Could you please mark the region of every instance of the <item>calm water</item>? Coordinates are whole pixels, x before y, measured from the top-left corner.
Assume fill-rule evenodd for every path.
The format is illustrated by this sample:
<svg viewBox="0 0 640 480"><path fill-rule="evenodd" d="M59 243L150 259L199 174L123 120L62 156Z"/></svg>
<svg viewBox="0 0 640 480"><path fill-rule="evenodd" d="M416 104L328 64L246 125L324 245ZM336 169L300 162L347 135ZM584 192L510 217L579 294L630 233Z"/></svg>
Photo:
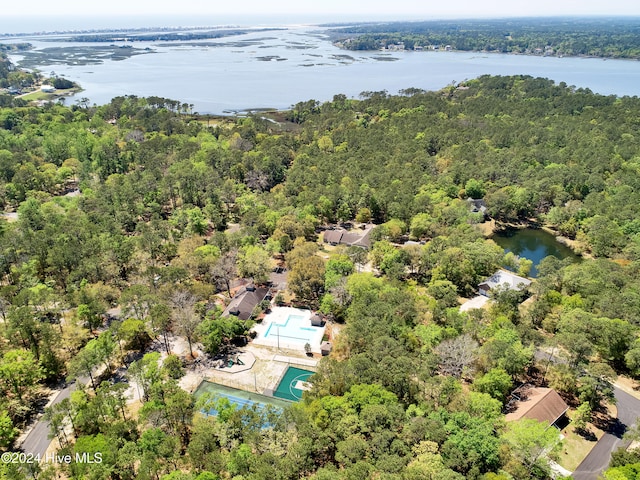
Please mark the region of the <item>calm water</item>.
<svg viewBox="0 0 640 480"><path fill-rule="evenodd" d="M576 255L572 250L556 241L554 236L542 230L536 229L512 229L496 234L492 238L495 242L507 251L513 252L515 254L533 261L533 265L530 276L537 277L537 266L543 258L550 256L554 256L560 259L571 258L578 262L582 257Z"/></svg>
<svg viewBox="0 0 640 480"><path fill-rule="evenodd" d="M356 52L341 50L333 46L316 26L290 26L280 31L260 32L206 41L180 44L163 42L135 42L132 47L149 49L149 53L118 61L106 59L99 65L42 65L39 69L48 74L52 71L80 83L86 91L66 102L72 103L85 96L93 103L105 104L117 95L161 96L192 104L196 112L219 114L248 109L269 108L287 109L298 102L313 99L320 101L331 100L335 94L343 94L356 99L361 92L386 90L392 95L405 88L440 89L454 81L459 82L485 74L507 75L524 74L549 78L604 94L640 95L640 61L571 58L560 58L455 52ZM83 44L42 41L32 36L29 40L37 48L87 46Z"/></svg>

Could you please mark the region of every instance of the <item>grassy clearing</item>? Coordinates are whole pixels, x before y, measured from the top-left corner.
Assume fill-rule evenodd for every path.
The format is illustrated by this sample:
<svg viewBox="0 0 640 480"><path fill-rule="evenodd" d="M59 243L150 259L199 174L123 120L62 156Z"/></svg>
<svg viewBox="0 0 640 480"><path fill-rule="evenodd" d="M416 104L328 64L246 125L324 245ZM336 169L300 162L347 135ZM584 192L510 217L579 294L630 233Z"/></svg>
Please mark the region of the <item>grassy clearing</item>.
<svg viewBox="0 0 640 480"><path fill-rule="evenodd" d="M20 96L20 98L28 102L31 101L52 100L56 97L55 93L47 93L37 90L36 91Z"/></svg>
<svg viewBox="0 0 640 480"><path fill-rule="evenodd" d="M596 444L598 440L588 440L574 432L573 427L567 427L563 432L564 437L562 449L558 456L558 463L567 470L574 471L591 450ZM593 432L596 428L589 424L589 429Z"/></svg>
<svg viewBox="0 0 640 480"><path fill-rule="evenodd" d="M589 453L596 444L599 439L606 433L591 423L587 424L586 431L593 433L592 437L588 439L583 436L576 433L571 423L560 432L564 438L561 449L558 455L558 459L557 463L568 470L574 471ZM571 411L568 414L570 419L575 412ZM615 418L615 411L613 415Z"/></svg>
<svg viewBox="0 0 640 480"><path fill-rule="evenodd" d="M39 89L27 94L21 95L18 97L28 102L35 101L55 101L60 98L63 98L69 95L82 91L82 88L78 87L75 87L70 89L58 90L52 93L43 92Z"/></svg>

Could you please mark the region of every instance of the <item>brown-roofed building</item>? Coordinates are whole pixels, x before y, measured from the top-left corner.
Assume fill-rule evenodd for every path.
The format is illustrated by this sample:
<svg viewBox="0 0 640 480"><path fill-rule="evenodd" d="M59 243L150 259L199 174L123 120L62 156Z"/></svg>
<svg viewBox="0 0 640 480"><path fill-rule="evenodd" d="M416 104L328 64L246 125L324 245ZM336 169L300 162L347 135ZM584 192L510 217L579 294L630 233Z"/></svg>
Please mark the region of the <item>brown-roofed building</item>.
<svg viewBox="0 0 640 480"><path fill-rule="evenodd" d="M324 242L332 245L336 245L340 244L343 234L346 233L346 230L326 230L323 234L323 238Z"/></svg>
<svg viewBox="0 0 640 480"><path fill-rule="evenodd" d="M515 421L523 418L534 419L552 425L558 421L568 410L568 406L555 390L548 388L526 386L518 389L512 393L511 407L505 418L506 421Z"/></svg>

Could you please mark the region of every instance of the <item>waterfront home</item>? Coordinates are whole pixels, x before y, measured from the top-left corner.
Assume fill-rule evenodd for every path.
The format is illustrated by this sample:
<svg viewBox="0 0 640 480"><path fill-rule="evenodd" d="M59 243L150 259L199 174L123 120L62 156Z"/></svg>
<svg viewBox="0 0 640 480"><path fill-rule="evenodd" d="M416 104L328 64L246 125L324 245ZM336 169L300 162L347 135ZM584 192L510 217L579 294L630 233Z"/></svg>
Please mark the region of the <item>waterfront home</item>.
<svg viewBox="0 0 640 480"><path fill-rule="evenodd" d="M478 285L479 292L481 295L488 296L490 291L498 286L512 290L520 291L525 289L531 284L531 280L526 279L506 270L500 269L490 277Z"/></svg>
<svg viewBox="0 0 640 480"><path fill-rule="evenodd" d="M484 199L479 199L467 198L467 202L469 203L471 213L481 213L485 218L489 217L486 205ZM458 89L469 88L467 87L458 87Z"/></svg>

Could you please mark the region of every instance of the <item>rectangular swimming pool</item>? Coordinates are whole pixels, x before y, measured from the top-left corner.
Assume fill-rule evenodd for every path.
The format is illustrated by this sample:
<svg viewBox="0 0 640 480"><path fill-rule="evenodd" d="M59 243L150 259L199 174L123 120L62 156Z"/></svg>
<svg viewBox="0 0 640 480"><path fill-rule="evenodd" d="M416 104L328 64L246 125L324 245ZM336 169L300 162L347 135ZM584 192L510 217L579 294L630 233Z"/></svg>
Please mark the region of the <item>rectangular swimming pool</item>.
<svg viewBox="0 0 640 480"><path fill-rule="evenodd" d="M279 337L284 339L308 342L312 341L318 327L306 327L301 325L305 318L304 316L298 315L289 315L283 323L274 322L270 323L264 335L264 338L274 338Z"/></svg>
<svg viewBox="0 0 640 480"><path fill-rule="evenodd" d="M312 352L320 353L320 347L325 330L325 326L312 326L311 321L312 311L287 307L274 307L261 323L253 327L257 335L253 343L260 345L304 352L307 343L311 346Z"/></svg>

